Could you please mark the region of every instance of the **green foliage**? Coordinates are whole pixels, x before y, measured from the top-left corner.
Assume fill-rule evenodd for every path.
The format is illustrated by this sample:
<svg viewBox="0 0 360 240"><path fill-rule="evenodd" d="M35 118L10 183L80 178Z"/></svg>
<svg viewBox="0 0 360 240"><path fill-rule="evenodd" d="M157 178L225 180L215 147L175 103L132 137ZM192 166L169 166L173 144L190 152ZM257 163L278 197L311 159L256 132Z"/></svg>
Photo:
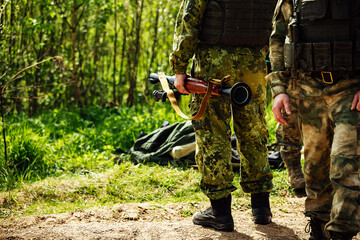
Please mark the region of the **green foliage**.
<svg viewBox="0 0 360 240"><path fill-rule="evenodd" d="M158 128L166 120L172 123L184 121L173 112L168 103L156 105L152 111L148 108L129 108L125 107L113 108L75 108L66 110L62 109L49 110L31 118L21 114L10 117L5 124L8 142L8 158L5 162L3 141L0 145L0 191L0 198L4 199L0 206L0 217L7 217L13 215L12 211L19 215L66 212L79 208L83 208L113 204L121 202L154 202L158 203L177 202L195 203L206 199L199 189L200 173L195 169L170 166L159 166L155 164L133 164L127 156L122 156L114 164L114 153L116 148L120 148L126 151L132 146L141 132L149 133ZM273 196L282 196L294 193L290 190L285 170L274 171L274 185ZM234 192L234 197L249 197L241 190L239 176L237 173L233 183L238 187L238 191ZM190 215L194 209L182 209L184 215ZM243 207L243 203L235 202L236 206Z"/></svg>
<svg viewBox="0 0 360 240"><path fill-rule="evenodd" d="M47 137L44 132L31 129L26 123L16 123L7 128L8 135L7 162L5 162L4 149L3 142L0 146L0 154L1 158L0 162L0 166L3 171L1 172L0 185L7 185L7 187L11 187L17 181L36 179L46 176L51 169L51 159L45 158L49 153L49 149L47 143Z"/></svg>
<svg viewBox="0 0 360 240"><path fill-rule="evenodd" d="M25 67L51 56L61 56L64 60L65 67L60 71L49 63L28 70L20 75L18 79L8 86L5 92L5 105L14 108L18 113L25 112L32 114L38 113L45 108L53 108L71 106L77 101L74 88L76 83L71 81L76 79L84 106L103 106L109 101L122 105L127 105L126 101L130 94L134 94L135 103L144 103L144 93L148 94L154 86L149 86L145 83L149 73L163 71L171 75L168 58L171 51L173 32L179 2L174 0L152 1L93 0L55 1L46 0L36 1L17 0L9 2L4 9L0 24L0 44L2 48L0 55L0 87L4 85L11 77ZM130 90L131 81L137 86ZM152 104L147 96L145 104Z"/></svg>
<svg viewBox="0 0 360 240"><path fill-rule="evenodd" d="M277 125L277 122L276 122L271 109L272 105L272 102L271 102L267 105L266 112L266 119L268 127L269 133L269 143L274 143L276 142L275 133Z"/></svg>
<svg viewBox="0 0 360 240"><path fill-rule="evenodd" d="M124 107L116 108L87 108L67 110L50 110L32 118L20 114L11 118L6 126L8 154L8 158L5 163L3 140L0 144L0 167L2 168L0 182L0 189L16 187L16 182L20 183L24 180L34 180L47 176L51 173L98 171L112 166L113 154L116 148L127 150L132 146L141 132L149 133L158 128L166 120L172 123L178 121L177 117L164 106L155 113L146 108L136 109Z"/></svg>

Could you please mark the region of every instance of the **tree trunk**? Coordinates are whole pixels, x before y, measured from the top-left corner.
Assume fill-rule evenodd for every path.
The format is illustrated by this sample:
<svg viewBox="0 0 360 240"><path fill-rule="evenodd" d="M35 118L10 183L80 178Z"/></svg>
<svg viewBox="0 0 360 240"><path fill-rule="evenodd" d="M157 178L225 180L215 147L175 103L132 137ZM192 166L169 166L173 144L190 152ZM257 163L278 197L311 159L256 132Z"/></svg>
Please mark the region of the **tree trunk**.
<svg viewBox="0 0 360 240"><path fill-rule="evenodd" d="M3 99L1 89L0 92L0 103L2 122L2 134L4 146L4 153L5 161L7 164L7 147L6 136L6 132L4 114L4 110ZM2 85L1 88L2 90Z"/></svg>
<svg viewBox="0 0 360 240"><path fill-rule="evenodd" d="M158 43L158 33L159 17L160 7L158 2L157 2L155 19L153 31L154 31L153 44L151 48L150 58L147 75L148 77L153 69L151 68L154 64L154 60L156 56L156 47ZM147 96L148 96L148 84L147 80L145 84L144 95ZM145 98L147 101L149 104L148 98Z"/></svg>
<svg viewBox="0 0 360 240"><path fill-rule="evenodd" d="M129 2L127 1L126 0L125 4L123 16L122 27L123 36L122 40L121 55L120 67L119 76L119 85L121 86L125 85L125 80L123 80L123 75L125 62L125 58L127 39L127 33L128 25L126 20L127 18L128 12L128 8ZM120 93L120 91L121 88L118 88L119 91L118 96L118 103L121 104L122 104L123 97L122 95L124 94Z"/></svg>
<svg viewBox="0 0 360 240"><path fill-rule="evenodd" d="M136 36L133 42L134 43L135 51L132 55L132 57L130 69L130 76L129 81L130 79L130 84L128 94L128 103L129 107L132 107L135 103L134 94L136 87L137 70L138 60L140 49L140 33L142 17L143 5L143 0L140 0L140 10L137 9L137 5L138 1L136 1L135 12L136 10L135 17L136 15L135 24L135 36Z"/></svg>
<svg viewBox="0 0 360 240"><path fill-rule="evenodd" d="M73 83L75 90L76 101L77 101L79 107L82 107L83 104L82 103L80 89L78 85L77 73L76 60L75 56L76 46L76 15L77 7L74 2L73 8L72 11L71 33L72 45L72 62L73 66L72 70L73 76Z"/></svg>
<svg viewBox="0 0 360 240"><path fill-rule="evenodd" d="M117 49L117 0L114 0L115 9L114 10L114 19L115 17L114 32L115 36L114 37L114 48L113 65L113 103L116 105L117 100L116 95L117 88L116 81L116 67Z"/></svg>
<svg viewBox="0 0 360 240"><path fill-rule="evenodd" d="M90 97L93 94L95 95L95 84L97 83L98 75L98 59L99 57L98 50L100 42L100 38L99 36L100 32L98 26L96 26L94 41L93 46L94 50L93 57L93 62L94 70L92 74L93 77L89 87L89 91L87 95L86 94L86 98ZM88 96L89 94L90 96Z"/></svg>

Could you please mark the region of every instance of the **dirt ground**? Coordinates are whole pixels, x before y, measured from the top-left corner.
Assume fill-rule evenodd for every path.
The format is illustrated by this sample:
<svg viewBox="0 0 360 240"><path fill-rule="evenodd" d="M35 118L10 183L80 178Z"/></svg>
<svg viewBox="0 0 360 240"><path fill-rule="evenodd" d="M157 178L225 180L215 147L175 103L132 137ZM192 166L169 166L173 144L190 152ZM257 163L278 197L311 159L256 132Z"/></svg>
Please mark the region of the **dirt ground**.
<svg viewBox="0 0 360 240"><path fill-rule="evenodd" d="M0 239L9 239L13 240L24 239L62 239L66 240L75 239L95 239L154 240L213 240L252 239L256 240L275 239L281 240L302 239L308 239L309 234L304 231L308 221L303 214L304 198L286 198L272 207L273 217L273 223L265 226L259 225L255 225L251 220L251 210L233 209L233 213L235 224L235 231L230 233L217 231L192 224L191 217L183 217L181 211L186 203L180 204L173 204L160 207L145 203L143 204L121 204L111 207L103 209L79 210L74 212L52 215L30 216L0 220ZM198 208L205 209L206 205L199 205ZM360 234L354 239L360 240Z"/></svg>

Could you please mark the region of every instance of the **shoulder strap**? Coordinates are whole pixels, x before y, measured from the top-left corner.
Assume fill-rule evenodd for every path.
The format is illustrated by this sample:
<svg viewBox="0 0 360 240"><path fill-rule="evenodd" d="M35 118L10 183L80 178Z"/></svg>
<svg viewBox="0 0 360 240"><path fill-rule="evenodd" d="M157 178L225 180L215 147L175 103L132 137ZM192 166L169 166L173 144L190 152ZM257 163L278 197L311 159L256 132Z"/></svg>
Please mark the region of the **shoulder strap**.
<svg viewBox="0 0 360 240"><path fill-rule="evenodd" d="M170 99L171 104L176 112L183 118L189 120L196 120L200 119L203 115L205 111L208 99L210 98L214 84L215 83L209 82L206 93L201 103L200 108L196 115L192 117L189 117L184 114L179 107L173 91L169 88L168 82L164 73L158 73L159 79L163 89L167 94L169 101Z"/></svg>

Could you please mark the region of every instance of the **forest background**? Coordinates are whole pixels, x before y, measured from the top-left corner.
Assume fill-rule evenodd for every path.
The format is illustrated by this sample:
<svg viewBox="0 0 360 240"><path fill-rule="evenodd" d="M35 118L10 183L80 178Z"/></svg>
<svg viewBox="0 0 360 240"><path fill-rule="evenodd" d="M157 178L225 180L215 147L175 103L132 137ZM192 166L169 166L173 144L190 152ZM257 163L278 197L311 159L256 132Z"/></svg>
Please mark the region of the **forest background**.
<svg viewBox="0 0 360 240"><path fill-rule="evenodd" d="M175 21L180 2L175 0L148 1L140 0L0 0L0 97L1 103L0 180L0 217L28 214L60 212L112 202L133 201L191 201L205 199L194 181L199 181L198 172L190 168L147 166L139 167L130 162L126 156L118 158L117 149L129 150L141 132L148 133L160 127L165 120L173 123L185 120L177 116L168 103L156 103L151 96L152 91L161 87L148 84L147 78L151 72L164 72L172 75L168 59L171 48ZM282 176L276 180L279 184L274 188L273 195L284 191L291 194L284 170L280 170L274 174ZM277 124L269 113L267 117L270 133L270 142L274 140L274 130ZM187 102L182 100L182 109L186 108ZM187 184L182 184L186 178Z"/></svg>

